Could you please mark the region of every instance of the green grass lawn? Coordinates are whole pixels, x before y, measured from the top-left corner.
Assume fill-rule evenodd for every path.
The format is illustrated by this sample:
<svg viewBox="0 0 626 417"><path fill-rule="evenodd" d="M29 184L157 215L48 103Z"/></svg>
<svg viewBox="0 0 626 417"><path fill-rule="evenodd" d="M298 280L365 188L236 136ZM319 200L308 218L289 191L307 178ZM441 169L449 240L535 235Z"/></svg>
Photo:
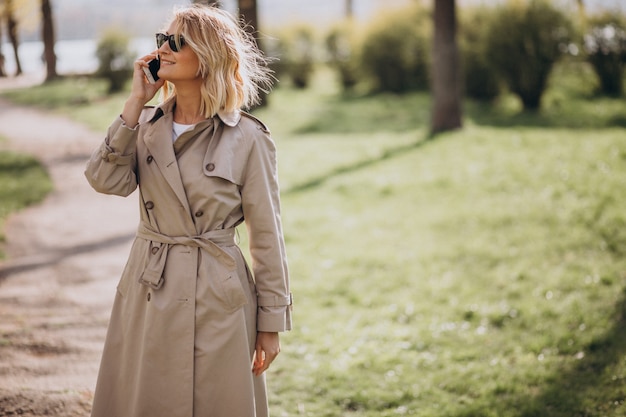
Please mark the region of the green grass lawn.
<svg viewBox="0 0 626 417"><path fill-rule="evenodd" d="M518 113L514 99L506 96L496 108L467 102L465 129L428 139L429 98L426 94L362 96L340 96L328 76L322 74L315 88L304 92L280 87L270 97L271 105L256 112L271 128L279 150L284 222L294 297L294 331L283 335L283 352L268 374L273 416L354 417L414 416L479 417L519 417L626 416L626 192L626 132L623 122L626 111L624 100L599 98L566 77L555 77L542 114ZM60 109L103 131L119 111L123 95L109 100L95 99L81 106L65 105Z"/></svg>
<svg viewBox="0 0 626 417"><path fill-rule="evenodd" d="M0 151L0 248L5 239L3 231L4 221L10 213L32 204L36 203L42 200L52 188L52 184L44 167L36 160L30 156L17 154L7 151ZM0 249L0 259L4 258L4 253ZM0 141L4 140L0 137Z"/></svg>

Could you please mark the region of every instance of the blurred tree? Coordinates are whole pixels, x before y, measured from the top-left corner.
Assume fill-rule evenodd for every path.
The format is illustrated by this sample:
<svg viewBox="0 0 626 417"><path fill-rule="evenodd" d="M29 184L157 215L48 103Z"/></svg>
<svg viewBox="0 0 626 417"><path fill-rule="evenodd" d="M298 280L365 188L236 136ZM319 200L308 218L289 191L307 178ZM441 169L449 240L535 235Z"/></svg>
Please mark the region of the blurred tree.
<svg viewBox="0 0 626 417"><path fill-rule="evenodd" d="M325 38L325 44L328 55L328 63L337 71L343 90L347 91L351 90L357 83L359 79L359 73L360 67L358 61L358 43L354 23L352 19L346 19L333 27Z"/></svg>
<svg viewBox="0 0 626 417"><path fill-rule="evenodd" d="M304 24L296 24L284 28L277 35L277 40L274 45L274 49L273 53L280 58L279 65L274 67L281 75L289 77L292 81L295 87L301 89L305 88L309 85L315 66L314 54L315 44L315 35L314 30L311 26Z"/></svg>
<svg viewBox="0 0 626 417"><path fill-rule="evenodd" d="M133 64L135 53L130 50L130 35L119 29L108 29L99 41L96 50L96 55L99 62L99 66L96 72L98 76L108 80L109 84L108 94L112 94L121 91L129 78L131 78L133 70Z"/></svg>
<svg viewBox="0 0 626 417"><path fill-rule="evenodd" d="M15 18L15 9L14 5L13 0L5 0L4 5L4 15L7 27L8 36L12 46L16 65L15 76L22 74L21 62L19 58L18 50L19 44L18 37L17 22Z"/></svg>
<svg viewBox="0 0 626 417"><path fill-rule="evenodd" d="M380 14L365 30L362 43L359 48L359 65L365 77L370 79L374 91L382 92L403 93L414 90L426 90L430 84L430 56L432 32L432 12L417 1L413 6Z"/></svg>
<svg viewBox="0 0 626 417"><path fill-rule="evenodd" d="M488 60L486 37L492 9L484 6L462 8L460 13L458 38L460 54L463 92L465 96L482 101L491 101L499 95L499 86L498 77L493 65Z"/></svg>
<svg viewBox="0 0 626 417"><path fill-rule="evenodd" d="M0 77L6 77L7 75L5 69L5 57L2 51L1 46L0 48ZM0 47L2 44L3 46L2 33L2 23L0 19Z"/></svg>
<svg viewBox="0 0 626 417"><path fill-rule="evenodd" d="M239 13L244 23L244 27L248 32L256 41L259 48L263 51L263 46L261 40L258 36L259 23L258 16L257 0L239 0L238 3ZM267 105L267 94L263 91L259 91L260 99L259 107L263 107Z"/></svg>
<svg viewBox="0 0 626 417"><path fill-rule="evenodd" d="M46 74L45 81L47 82L59 78L56 69L56 55L54 50L55 42L55 35L52 10L50 0L41 0L42 26L42 37L44 45L44 58L46 65Z"/></svg>
<svg viewBox="0 0 626 417"><path fill-rule="evenodd" d="M351 19L353 16L353 0L345 0L345 16L347 19Z"/></svg>
<svg viewBox="0 0 626 417"><path fill-rule="evenodd" d="M591 64L600 81L600 89L603 94L618 97L623 94L624 69L626 68L626 18L614 13L606 13L589 19L589 28L584 36L583 46L588 60Z"/></svg>
<svg viewBox="0 0 626 417"><path fill-rule="evenodd" d="M568 16L547 0L532 0L524 1L509 0L497 8L490 22L487 40L487 52L489 61L501 76L511 91L519 97L525 110L539 110L541 102L541 97L546 89L549 76L554 65L567 49L572 33L571 23Z"/></svg>
<svg viewBox="0 0 626 417"><path fill-rule="evenodd" d="M258 19L257 0L239 0L238 3L239 12L246 26L245 27L248 32L254 37L256 38L256 34L258 33Z"/></svg>
<svg viewBox="0 0 626 417"><path fill-rule="evenodd" d="M459 66L459 55L456 37L457 28L455 0L435 0L434 15L434 31L433 54L432 79L433 106L431 124L431 134L455 129L462 127L461 116L461 82Z"/></svg>

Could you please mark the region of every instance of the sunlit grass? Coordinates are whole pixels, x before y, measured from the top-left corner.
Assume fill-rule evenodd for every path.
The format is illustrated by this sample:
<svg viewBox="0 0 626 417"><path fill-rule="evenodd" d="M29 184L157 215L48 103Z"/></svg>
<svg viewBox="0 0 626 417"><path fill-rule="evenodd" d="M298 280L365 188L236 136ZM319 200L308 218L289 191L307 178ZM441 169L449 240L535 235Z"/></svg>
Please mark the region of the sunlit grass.
<svg viewBox="0 0 626 417"><path fill-rule="evenodd" d="M622 399L624 362L593 347L620 325L625 268L624 198L617 192L626 180L625 155L621 150L622 130L586 133L569 130L511 130L472 128L439 138L398 156L333 178L318 187L284 195L285 219L296 304L296 330L285 337L285 353L272 380L280 415L375 416L411 414L429 416L454 415L541 416L603 415L597 408L620 409L611 398ZM598 360L603 363L603 371L579 369L583 364ZM324 166L327 147L308 157ZM580 396L570 393L580 385L588 391ZM595 397L590 406L582 400ZM619 338L611 342L626 347ZM568 400L551 398L558 394Z"/></svg>

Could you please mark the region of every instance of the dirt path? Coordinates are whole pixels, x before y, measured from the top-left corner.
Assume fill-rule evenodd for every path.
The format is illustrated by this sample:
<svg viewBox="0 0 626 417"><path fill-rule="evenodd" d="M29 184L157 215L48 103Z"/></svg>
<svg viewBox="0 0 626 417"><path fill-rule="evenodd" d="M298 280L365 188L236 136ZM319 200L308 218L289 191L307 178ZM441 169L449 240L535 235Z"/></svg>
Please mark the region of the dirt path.
<svg viewBox="0 0 626 417"><path fill-rule="evenodd" d="M26 108L18 107L0 100L0 135L10 140L0 143L0 148L17 150L37 156L47 167L56 187L43 203L11 216L5 224L7 261L0 262L0 416L44 416L83 417L88 416L110 309L116 284L124 264L137 223L136 194L127 198L99 195L90 188L83 175L86 158L103 138L103 133L95 133L65 118Z"/></svg>

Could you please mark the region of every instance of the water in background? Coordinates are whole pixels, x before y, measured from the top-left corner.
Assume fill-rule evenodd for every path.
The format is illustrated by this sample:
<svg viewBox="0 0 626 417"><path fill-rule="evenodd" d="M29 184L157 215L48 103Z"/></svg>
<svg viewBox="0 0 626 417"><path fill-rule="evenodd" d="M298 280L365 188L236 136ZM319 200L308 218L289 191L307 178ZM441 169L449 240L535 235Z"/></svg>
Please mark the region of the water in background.
<svg viewBox="0 0 626 417"><path fill-rule="evenodd" d="M64 75L94 73L98 66L98 61L95 53L97 44L97 40L66 40L56 42L55 49L57 57L57 72ZM23 74L39 74L45 72L45 64L43 60L43 42L25 42L20 44L18 52L22 68ZM130 48L137 56L146 54L154 50L156 46L153 38L138 38L131 41ZM6 43L1 46L5 59L5 69L9 75L14 75L16 68L13 51L10 44Z"/></svg>

